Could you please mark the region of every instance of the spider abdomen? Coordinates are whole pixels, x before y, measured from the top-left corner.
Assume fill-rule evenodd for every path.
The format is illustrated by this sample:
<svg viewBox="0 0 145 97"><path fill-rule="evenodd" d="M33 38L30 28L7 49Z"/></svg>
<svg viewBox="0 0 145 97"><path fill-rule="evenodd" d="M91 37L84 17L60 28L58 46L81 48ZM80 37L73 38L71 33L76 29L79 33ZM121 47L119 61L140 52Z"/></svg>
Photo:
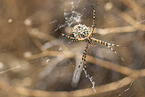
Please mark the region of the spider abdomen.
<svg viewBox="0 0 145 97"><path fill-rule="evenodd" d="M87 38L90 34L91 33L90 28L85 25L81 24L77 24L79 25L75 25L72 30L72 32L74 36L76 39L80 39Z"/></svg>

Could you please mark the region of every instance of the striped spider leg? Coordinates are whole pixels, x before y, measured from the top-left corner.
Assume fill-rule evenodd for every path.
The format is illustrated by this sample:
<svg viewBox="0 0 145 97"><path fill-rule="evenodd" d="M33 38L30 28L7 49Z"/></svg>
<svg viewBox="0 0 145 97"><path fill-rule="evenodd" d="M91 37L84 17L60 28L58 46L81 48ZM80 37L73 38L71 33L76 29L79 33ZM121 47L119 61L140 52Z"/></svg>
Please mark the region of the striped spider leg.
<svg viewBox="0 0 145 97"><path fill-rule="evenodd" d="M75 38L68 35L62 33L62 37L63 36L74 41L77 40Z"/></svg>
<svg viewBox="0 0 145 97"><path fill-rule="evenodd" d="M119 56L123 62L124 60L112 47L112 46L123 47L122 45L114 44L109 43L98 39L92 38L91 39L91 40L106 46L113 52Z"/></svg>
<svg viewBox="0 0 145 97"><path fill-rule="evenodd" d="M91 6L93 9L93 17L92 26L92 30L90 34L90 35L87 36L90 37L91 37L95 28L96 23L95 25L96 13L96 11L92 5Z"/></svg>
<svg viewBox="0 0 145 97"><path fill-rule="evenodd" d="M86 46L84 49L82 57L82 60L77 68L78 69L81 67L82 66L85 71L86 69L86 56L88 48L88 42ZM77 70L75 74L74 78L75 80L78 72L78 70Z"/></svg>

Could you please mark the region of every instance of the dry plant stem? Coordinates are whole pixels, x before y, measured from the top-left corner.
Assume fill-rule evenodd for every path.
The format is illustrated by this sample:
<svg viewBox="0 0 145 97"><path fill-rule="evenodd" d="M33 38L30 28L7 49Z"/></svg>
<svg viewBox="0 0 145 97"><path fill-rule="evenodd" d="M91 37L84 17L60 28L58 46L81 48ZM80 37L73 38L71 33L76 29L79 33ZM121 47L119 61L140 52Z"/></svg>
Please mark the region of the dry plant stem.
<svg viewBox="0 0 145 97"><path fill-rule="evenodd" d="M56 40L56 44L60 45L64 50L68 50L69 51L67 47L62 43L54 37L51 35L49 35L45 33L38 31L40 30L36 28L32 28L31 25L28 25L25 23L27 27L28 34L31 36L32 40L34 43L41 51L45 53L44 51L47 51L43 49L42 50L42 45L40 41L37 39L41 39L49 41ZM31 21L30 19L29 21ZM46 53L47 53L48 52L46 52Z"/></svg>
<svg viewBox="0 0 145 97"><path fill-rule="evenodd" d="M119 15L121 17L126 21L131 24L131 25L136 26L137 21L135 20L130 16L126 13L117 9L116 7L115 9L115 13L116 11Z"/></svg>
<svg viewBox="0 0 145 97"><path fill-rule="evenodd" d="M136 4L134 0L120 0L121 2L130 8L134 10L135 13L140 14L140 12L144 13L145 15L145 11L142 9L145 9L140 6Z"/></svg>
<svg viewBox="0 0 145 97"><path fill-rule="evenodd" d="M103 62L103 63L99 65L102 66L111 70L114 70L123 74L128 75L128 77L126 77L118 81L110 83L105 85L97 86L95 87L96 91L96 94L92 89L92 88L83 89L69 92L61 91L63 92L47 92L38 90L34 90L26 88L15 86L14 87L15 92L17 92L19 94L27 96L31 96L38 97L42 96L53 97L59 96L60 97L77 96L83 97L84 96L94 95L107 92L115 90L123 87L130 84L139 77L145 77L145 69L139 70L133 70L126 67L125 67L118 65L120 69L118 71L118 68L113 68L113 69L110 67L116 67L115 65L117 64L113 64L110 62L106 62L108 61L98 59L91 56L87 55L87 62L94 63L98 65L99 64L95 62L97 62L101 63L102 60ZM7 88L12 87L7 84L4 83L6 82L0 81L0 87L3 86L2 89L7 90ZM108 65L103 65L103 64L107 64Z"/></svg>
<svg viewBox="0 0 145 97"><path fill-rule="evenodd" d="M139 29L133 26L126 26L124 27L117 27L107 28L103 29L97 28L94 29L94 33L100 34L103 35L114 33L123 33L130 32L134 32L138 30ZM72 28L70 27L69 27L64 28L68 30L65 31L68 31L65 33L68 33L69 30L70 32ZM140 29L143 31L145 31L145 28ZM145 25L140 26L142 27L145 26Z"/></svg>
<svg viewBox="0 0 145 97"><path fill-rule="evenodd" d="M36 28L32 28L31 25L27 25L26 24L28 33L32 38L32 40L37 47L43 52L39 53L41 54L33 55L29 58L27 59L30 60L41 58L49 55L50 56L54 56L58 54L58 52L57 54L54 50L54 52L52 51L50 52L46 50L42 49L42 45L38 39L49 40L47 41L55 40L55 44L61 45L59 46L63 48L63 50L68 51L70 50L61 42L51 35L49 35L39 31L40 30Z"/></svg>
<svg viewBox="0 0 145 97"><path fill-rule="evenodd" d="M25 24L27 27L28 34L29 34L34 44L38 47L40 51L45 51L41 48L42 46L42 45L40 41L37 39L42 39L49 40L56 39L50 35L47 35L39 31L39 29L30 27L33 25L31 25L31 20L29 19L25 19L30 22L30 24L25 23Z"/></svg>
<svg viewBox="0 0 145 97"><path fill-rule="evenodd" d="M58 54L56 58L51 59L50 62L48 62L47 66L44 68L45 69L40 72L40 77L44 78L44 77L50 73L57 65L57 64L63 62L61 61L65 60L69 58L72 58L73 56L73 54L69 54L69 56L64 55L62 52Z"/></svg>
<svg viewBox="0 0 145 97"><path fill-rule="evenodd" d="M43 33L38 30L39 29L29 27L28 30L28 32L34 44L38 47L40 51L44 51L44 49L42 49L42 45L40 41L37 39L53 39L53 37L50 37L50 36Z"/></svg>
<svg viewBox="0 0 145 97"><path fill-rule="evenodd" d="M61 91L63 92L49 92L38 90L34 90L26 88L15 86L13 87L15 91L16 92L21 95L30 96L39 97L41 96L54 97L58 96L61 97L76 96L81 97L85 96L94 95L107 92L115 90L123 87L130 84L136 79L138 78L136 77L137 78L133 77L135 78L130 77L126 77L118 81L114 82L108 84L95 87L96 91L97 89L96 93L92 91L92 88L83 89L69 92ZM141 71L136 74L136 75L140 76L138 75L141 74L140 77L144 77L145 75L145 70L143 69L144 70L139 70ZM2 83L3 85L5 82L0 81L0 87ZM11 87L7 85L7 88Z"/></svg>
<svg viewBox="0 0 145 97"><path fill-rule="evenodd" d="M126 21L132 25L139 30L140 30L144 31L145 29L144 25L145 27L145 25L138 23L138 21L134 20L131 16L124 12L120 11L116 8L114 8L115 12L118 12L118 15Z"/></svg>
<svg viewBox="0 0 145 97"><path fill-rule="evenodd" d="M133 10L137 20L141 20L141 16L140 18L141 14L140 7L133 1L135 0L128 0L131 10L132 8Z"/></svg>
<svg viewBox="0 0 145 97"><path fill-rule="evenodd" d="M42 96L54 97L57 96L62 97L75 96L80 97L94 95L107 92L111 91L116 90L130 84L134 81L139 77L145 77L145 69L141 69L143 70L138 70L135 72L133 73L137 76L132 77L134 76L131 75L115 82L110 83L105 85L97 86L95 87L96 91L97 89L96 94L93 90L92 92L92 88L83 89L69 92L63 92L65 91L59 92L48 92L36 90L33 90L25 88L19 87L15 87L15 89L17 92L18 93L22 95L29 96L33 96L37 97Z"/></svg>
<svg viewBox="0 0 145 97"><path fill-rule="evenodd" d="M127 75L128 75L133 72L132 69L130 69L126 67L119 65L117 65L108 61L103 61L105 60L98 59L94 57L87 55L87 62L88 62L99 65L100 66L106 68L110 70L116 71L122 74ZM113 68L112 69L112 67L113 67Z"/></svg>
<svg viewBox="0 0 145 97"><path fill-rule="evenodd" d="M13 86L13 89L15 92L21 95L30 96L39 97L41 96L54 97L58 96L61 97L76 96L80 97L78 96L82 97L85 96L94 95L107 92L115 90L123 87L130 84L139 77L145 77L145 69L139 70L133 70L126 67L115 64L104 60L98 59L94 57L87 55L87 60L85 61L96 64L105 68L119 72L119 73L127 75L129 77L122 78L124 79L118 80L118 81L103 85L99 86L97 86L95 87L96 91L96 94L92 89L92 88L83 89L69 92L64 91L60 92L56 91L58 92L49 92L38 90L34 90L30 89L17 86ZM8 84L7 84L1 80L0 81L0 87L4 90L6 91L7 89L12 87ZM63 58L68 58L72 55L74 54L71 52L64 52L67 54L62 54L64 53L60 54L65 57ZM49 54L47 55L55 53L56 54L56 56L55 54L56 57L59 52L55 51L49 51ZM57 64L61 61L58 61L54 64ZM81 55L82 54L78 55L81 56ZM35 58L37 58L36 56ZM112 68L113 67L115 68Z"/></svg>
<svg viewBox="0 0 145 97"><path fill-rule="evenodd" d="M83 89L69 92L61 91L63 92L48 92L37 90L28 89L20 87L16 87L14 88L19 94L27 96L31 96L38 97L42 96L53 97L59 96L60 97L74 97L74 96L78 97L82 97L87 96L94 95L107 92L115 90L130 84L132 83L134 79L131 79L130 77L126 77L118 81L110 83L110 84L103 85L96 87L95 86L96 92L92 91L92 88Z"/></svg>
<svg viewBox="0 0 145 97"><path fill-rule="evenodd" d="M94 33L97 33L103 35L114 33L122 33L131 32L139 30L132 26L126 26L124 27L120 27L108 28L102 29L96 28L94 31Z"/></svg>
<svg viewBox="0 0 145 97"><path fill-rule="evenodd" d="M31 38L33 42L39 50L44 51L41 49L42 45L41 42L37 39L33 37L31 37Z"/></svg>
<svg viewBox="0 0 145 97"><path fill-rule="evenodd" d="M33 60L36 60L47 56L51 56L56 57L54 56L58 55L59 52L55 51L44 51L38 54L33 55L27 58L27 60L31 60L29 61Z"/></svg>
<svg viewBox="0 0 145 97"><path fill-rule="evenodd" d="M86 61L91 63L96 64L100 66L108 69L113 70L125 75L129 75L133 72L135 72L133 70L123 66L115 64L116 63L111 63L111 62L99 59L96 58L91 56L87 55L87 60ZM35 54L37 55L33 55L32 58L30 57L27 59L32 60L30 59L36 60L40 58L43 57L45 57L45 55L43 56L43 53L41 57L40 56L39 54ZM60 53L56 51L48 51L46 55L49 56L49 55L52 56L50 55L57 56L58 53ZM64 52L67 54L63 54L66 56L64 57L70 58L70 56L73 57L73 55L74 57L73 52ZM52 55L55 53L56 55ZM77 55L80 56L82 55ZM112 68L113 67L115 68Z"/></svg>
<svg viewBox="0 0 145 97"><path fill-rule="evenodd" d="M57 39L51 35L49 35L42 32L41 32L37 29L35 28L28 27L28 32L30 36L31 36L37 39L38 38L38 39L48 40L49 41L55 40L55 44L57 44L61 46L65 50L69 51L69 49L62 42L60 42L60 40ZM39 48L41 49L41 51L44 51L41 47L43 46L41 45L41 47L40 47L40 45L39 45ZM39 44L42 44L37 40L37 43L34 42L37 45L37 43ZM39 42L39 43L38 42Z"/></svg>
<svg viewBox="0 0 145 97"><path fill-rule="evenodd" d="M28 34L31 36L36 37L39 39L41 39L48 40L48 41L56 39L56 38L51 35L48 35L44 33L40 32L38 28L32 28L32 20L30 19L25 19L24 23L27 27Z"/></svg>
<svg viewBox="0 0 145 97"><path fill-rule="evenodd" d="M35 28L28 27L27 29L30 36L36 37L36 38L50 41L56 39L56 38L51 35L48 35L44 33L39 31L39 29Z"/></svg>

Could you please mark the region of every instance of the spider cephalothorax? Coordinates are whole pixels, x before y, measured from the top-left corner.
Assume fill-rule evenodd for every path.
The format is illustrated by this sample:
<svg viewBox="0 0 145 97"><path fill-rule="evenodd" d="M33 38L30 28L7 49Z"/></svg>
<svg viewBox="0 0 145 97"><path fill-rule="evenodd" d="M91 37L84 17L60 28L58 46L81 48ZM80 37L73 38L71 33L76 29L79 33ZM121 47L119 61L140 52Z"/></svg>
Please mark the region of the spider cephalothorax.
<svg viewBox="0 0 145 97"><path fill-rule="evenodd" d="M77 24L79 25L75 25L72 30L72 32L75 38L79 40L80 39L84 39L89 38L87 37L91 34L90 29L90 28L85 25L81 24Z"/></svg>

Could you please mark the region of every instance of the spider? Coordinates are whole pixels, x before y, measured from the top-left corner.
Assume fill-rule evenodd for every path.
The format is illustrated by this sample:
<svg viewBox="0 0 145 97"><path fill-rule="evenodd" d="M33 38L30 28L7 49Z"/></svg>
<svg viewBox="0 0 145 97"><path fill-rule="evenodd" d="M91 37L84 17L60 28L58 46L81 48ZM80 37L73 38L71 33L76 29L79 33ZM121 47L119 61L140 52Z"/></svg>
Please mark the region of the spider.
<svg viewBox="0 0 145 97"><path fill-rule="evenodd" d="M78 66L78 70L82 65L84 67L82 68L86 70L86 56L89 44L93 44L93 41L101 44L106 46L112 51L120 57L122 61L123 60L124 62L123 58L111 47L114 46L120 47L123 45L114 44L103 41L92 37L93 32L95 28L95 24L96 12L94 8L92 6L93 10L93 18L92 25L91 29L84 24L80 24L76 25L72 28L72 32L74 37L72 37L63 33L62 32L62 36L63 36L74 41L82 41L86 42L86 47L84 49L82 57L82 60Z"/></svg>

